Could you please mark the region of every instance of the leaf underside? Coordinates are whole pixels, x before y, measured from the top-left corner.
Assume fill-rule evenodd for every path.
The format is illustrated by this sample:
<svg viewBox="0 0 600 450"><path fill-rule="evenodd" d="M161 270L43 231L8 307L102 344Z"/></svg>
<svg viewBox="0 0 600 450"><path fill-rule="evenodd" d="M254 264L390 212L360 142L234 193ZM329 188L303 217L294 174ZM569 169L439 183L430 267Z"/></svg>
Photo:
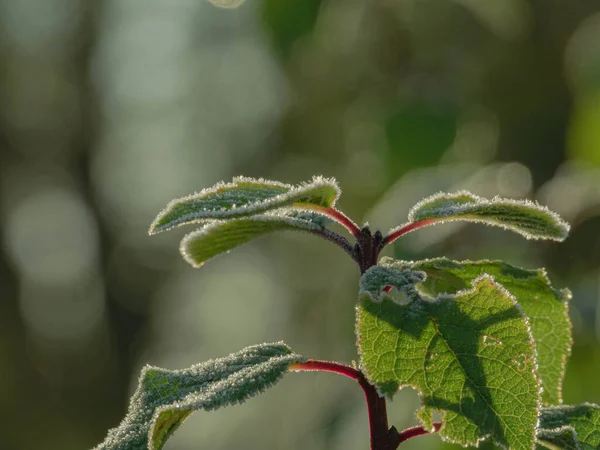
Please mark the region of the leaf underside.
<svg viewBox="0 0 600 450"><path fill-rule="evenodd" d="M334 206L340 194L340 190L335 180L315 176L311 182L296 186L263 179L255 179L244 177L235 177L231 183L221 183L197 193L171 201L167 206L156 218L150 227L149 234L155 234L181 225L204 222L211 220L223 220L251 216L286 207L296 207L301 209L322 208L329 208Z"/></svg>
<svg viewBox="0 0 600 450"><path fill-rule="evenodd" d="M291 364L306 360L302 357L295 354L283 343L253 345L226 357L212 360L181 370L169 370L148 366L143 369L139 381L138 387L131 400L126 417L118 427L110 430L104 442L97 446L94 450L158 450L162 448L166 440L194 410L211 410L242 402L276 383L286 372Z"/></svg>
<svg viewBox="0 0 600 450"><path fill-rule="evenodd" d="M460 191L452 194L439 193L423 200L413 207L409 213L409 223L423 222L425 221L431 224L450 221L466 221L477 222L500 227L519 233L529 239L547 239L561 241L567 237L570 227L555 213L533 202L496 198L489 200L477 196L467 191ZM393 234L396 229L392 229L388 234Z"/></svg>
<svg viewBox="0 0 600 450"><path fill-rule="evenodd" d="M208 260L220 254L228 251L264 234L282 230L291 230L309 232L316 232L324 228L326 218L309 212L285 211L274 213L224 221L213 221L196 231L185 236L180 245L180 252L186 261L195 267L200 267Z"/></svg>
<svg viewBox="0 0 600 450"><path fill-rule="evenodd" d="M433 429L433 414L438 411L444 412L444 423L439 433L442 439L464 445L476 445L480 440L490 437L500 445L513 449L532 450L540 400L540 385L535 373L535 351L527 320L514 299L490 276L484 275L472 281L471 289L429 300L420 298L401 305L382 295L381 302L373 302L370 295L362 295L357 308L357 332L363 369L381 393L391 396L400 388L410 385L421 392L423 406L417 415L427 429Z"/></svg>
<svg viewBox="0 0 600 450"><path fill-rule="evenodd" d="M555 450L600 450L600 406L587 403L576 406L563 406L542 408L537 436L538 442L545 447Z"/></svg>
<svg viewBox="0 0 600 450"><path fill-rule="evenodd" d="M483 274L489 274L514 296L528 318L536 348L538 372L543 390L542 401L546 404L560 404L562 400L561 389L572 342L571 325L568 314L568 301L571 295L568 290L558 290L552 287L544 270L528 270L519 268L500 261L453 261L443 257L430 260L419 261L409 264L414 270L424 271L427 275L426 281L419 288L423 292L434 297L442 293L453 294L469 287L472 281ZM402 268L409 263L391 262L385 257L382 261Z"/></svg>

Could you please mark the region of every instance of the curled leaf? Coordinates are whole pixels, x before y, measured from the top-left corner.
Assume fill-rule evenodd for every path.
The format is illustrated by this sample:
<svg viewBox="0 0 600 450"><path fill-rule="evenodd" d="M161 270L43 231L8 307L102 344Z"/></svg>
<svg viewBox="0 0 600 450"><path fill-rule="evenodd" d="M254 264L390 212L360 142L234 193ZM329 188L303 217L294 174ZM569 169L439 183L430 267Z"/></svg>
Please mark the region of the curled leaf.
<svg viewBox="0 0 600 450"><path fill-rule="evenodd" d="M396 269L378 265L370 268L361 276L359 297L367 296L373 301L378 302L385 298L395 298L390 292L395 289L408 300L414 299L420 297L414 286L425 279L425 273L420 271L415 271L408 267L408 266Z"/></svg>
<svg viewBox="0 0 600 450"><path fill-rule="evenodd" d="M317 232L323 229L324 218L317 214L313 215L309 212L285 211L275 213L255 216L225 221L214 221L207 224L203 227L185 236L180 244L180 251L185 260L194 267L200 267L208 260L265 234L276 231L285 230L291 230L309 232Z"/></svg>
<svg viewBox="0 0 600 450"><path fill-rule="evenodd" d="M409 214L409 223L390 231L387 236L393 236L402 230L410 231L420 225L420 226L451 221L471 221L499 227L519 233L528 239L545 239L561 241L567 237L570 226L555 213L544 207L530 201L515 200L496 198L489 200L477 196L467 191L460 191L452 194L439 193L423 200L413 207ZM390 242L395 239L391 237Z"/></svg>
<svg viewBox="0 0 600 450"><path fill-rule="evenodd" d="M191 195L171 201L167 206L156 218L150 227L149 234L155 234L182 225L213 220L223 220L255 215L286 207L296 207L300 209L327 208L334 206L341 192L335 180L315 176L311 182L296 186L268 180L243 177L235 177L231 183L219 183L213 187Z"/></svg>
<svg viewBox="0 0 600 450"><path fill-rule="evenodd" d="M143 369L139 381L138 387L131 400L126 417L118 427L110 430L104 442L97 446L94 450L160 450L166 441L188 416L195 410L209 410L240 403L270 387L281 379L291 365L306 359L294 353L284 343L274 343L251 346L225 357L207 361L184 370L169 370L148 366Z"/></svg>

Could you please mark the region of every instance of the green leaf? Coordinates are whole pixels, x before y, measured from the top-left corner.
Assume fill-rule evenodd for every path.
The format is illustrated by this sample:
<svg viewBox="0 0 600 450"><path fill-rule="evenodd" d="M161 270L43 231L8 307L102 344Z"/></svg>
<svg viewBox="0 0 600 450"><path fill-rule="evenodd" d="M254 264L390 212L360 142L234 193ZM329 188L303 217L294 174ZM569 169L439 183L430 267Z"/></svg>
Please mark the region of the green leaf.
<svg viewBox="0 0 600 450"><path fill-rule="evenodd" d="M285 207L296 207L304 209L333 207L341 192L335 180L321 177L314 177L312 181L295 187L291 185L267 180L242 177L235 177L231 183L221 183L197 193L171 201L167 206L156 218L150 227L149 234L155 234L182 225L213 220L222 220L250 216Z"/></svg>
<svg viewBox="0 0 600 450"><path fill-rule="evenodd" d="M535 373L535 352L527 320L512 296L490 276L484 275L473 280L471 289L461 291L454 295L439 296L434 300L418 298L401 305L385 297L379 302L373 302L369 295L362 295L357 308L357 332L363 370L381 393L391 396L400 388L410 386L420 391L423 405L417 416L428 430L433 429L435 411L444 412L443 425L439 433L443 439L463 445L474 445L489 436L500 445L516 450L533 448L540 400L540 385ZM362 277L369 277L371 272L366 272Z"/></svg>
<svg viewBox="0 0 600 450"><path fill-rule="evenodd" d="M118 427L109 431L106 439L94 450L158 450L162 448L166 440L195 409L211 410L242 402L276 383L294 363L304 361L304 357L294 354L284 343L274 343L251 346L223 358L212 360L181 370L169 370L148 366L143 369L139 381L138 387L131 400L126 417Z"/></svg>
<svg viewBox="0 0 600 450"><path fill-rule="evenodd" d="M543 269L527 270L499 261L452 261L445 258L439 258L430 260L418 261L411 264L412 269L426 272L427 278L421 287L422 291L433 296L443 293L452 294L469 287L473 280L484 274L489 274L514 296L528 318L537 353L538 372L543 390L542 401L547 404L558 404L562 402L561 388L572 343L571 328L568 312L568 302L571 296L568 290L558 290L553 287ZM408 263L395 263L399 267ZM382 259L385 265L387 259Z"/></svg>
<svg viewBox="0 0 600 450"><path fill-rule="evenodd" d="M402 228L412 223L425 222L424 225L460 220L464 221L479 222L488 225L498 226L518 233L529 239L546 239L561 241L567 237L570 226L555 213L544 207L530 201L521 201L497 198L490 200L484 199L466 191L460 191L452 194L439 193L423 200L413 207L409 213L409 223L389 231L389 235Z"/></svg>
<svg viewBox="0 0 600 450"><path fill-rule="evenodd" d="M180 246L180 251L185 260L194 267L200 267L208 260L220 254L228 251L262 235L275 231L284 230L290 230L310 232L316 232L321 231L326 223L324 218L317 214L313 215L309 212L287 211L283 210L276 213L255 216L227 221L213 221L196 231L184 236Z"/></svg>
<svg viewBox="0 0 600 450"><path fill-rule="evenodd" d="M399 303L404 303L419 298L419 294L414 286L425 279L425 273L414 271L408 266L395 268L391 268L378 265L372 267L367 270L360 280L360 288L359 297L367 296L373 301L378 302L384 299L391 299ZM394 288L390 291L381 290L386 287Z"/></svg>
<svg viewBox="0 0 600 450"><path fill-rule="evenodd" d="M555 450L600 450L600 406L593 404L585 403L577 406L560 406L548 407L541 410L540 422L537 434L538 443L546 447Z"/></svg>

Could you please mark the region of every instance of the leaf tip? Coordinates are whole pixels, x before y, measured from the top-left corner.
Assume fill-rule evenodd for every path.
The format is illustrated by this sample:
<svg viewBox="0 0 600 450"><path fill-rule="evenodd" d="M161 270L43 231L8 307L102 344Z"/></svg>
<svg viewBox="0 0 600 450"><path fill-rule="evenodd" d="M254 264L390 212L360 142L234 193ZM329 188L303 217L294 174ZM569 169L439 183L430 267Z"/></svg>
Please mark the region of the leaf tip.
<svg viewBox="0 0 600 450"><path fill-rule="evenodd" d="M181 241L179 250L181 255L184 260L194 268L201 268L205 264L206 260L199 260L194 257L192 250L190 247L194 240L196 238L204 234L207 228L211 227L210 224L202 228L193 232L187 234Z"/></svg>
<svg viewBox="0 0 600 450"><path fill-rule="evenodd" d="M148 230L148 235L151 236L158 234L161 230L157 227L156 221L153 221Z"/></svg>

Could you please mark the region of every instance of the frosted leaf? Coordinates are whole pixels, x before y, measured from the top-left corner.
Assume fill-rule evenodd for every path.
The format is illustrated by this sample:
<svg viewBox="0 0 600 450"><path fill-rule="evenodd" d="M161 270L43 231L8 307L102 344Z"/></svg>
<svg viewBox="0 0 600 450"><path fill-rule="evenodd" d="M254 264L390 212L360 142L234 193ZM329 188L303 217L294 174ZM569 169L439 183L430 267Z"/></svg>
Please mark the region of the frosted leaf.
<svg viewBox="0 0 600 450"><path fill-rule="evenodd" d="M600 448L600 406L593 404L586 403L576 406L559 406L542 408L537 436L538 443L552 450L596 450Z"/></svg>
<svg viewBox="0 0 600 450"><path fill-rule="evenodd" d="M469 288L452 295L442 295L432 300L416 298L405 304L399 304L383 297L380 302L373 302L369 294L363 294L357 307L357 322L356 326L361 363L366 375L381 393L391 397L398 389L409 386L421 392L422 406L417 416L427 430L433 430L434 417L440 412L444 413L439 434L444 440L464 445L476 445L483 439L490 438L502 446L515 450L533 450L540 403L540 385L536 375L535 350L527 319L512 296L490 276L484 275L473 280ZM500 345L488 345L484 336L492 336Z"/></svg>
<svg viewBox="0 0 600 450"><path fill-rule="evenodd" d="M297 219L307 221L324 228L333 223L334 223L334 220L327 216L314 211L298 209L286 209L282 210L279 210L273 213L273 215L279 215L286 216L292 219Z"/></svg>
<svg viewBox="0 0 600 450"><path fill-rule="evenodd" d="M469 287L472 281L483 274L490 275L514 296L525 314L528 318L537 353L537 371L543 390L542 399L545 404L558 404L562 402L561 388L572 343L570 322L568 312L568 302L571 296L569 290L559 290L553 287L543 269L527 270L499 261L453 261L443 257L411 263L396 263L404 266L408 265L414 270L424 271L427 275L427 279L418 289L433 296L444 294L453 294ZM388 259L384 258L382 262L387 263Z"/></svg>
<svg viewBox="0 0 600 450"><path fill-rule="evenodd" d="M373 301L379 302L384 298L393 298L389 291L384 290L388 287L394 288L405 295L409 299L418 298L418 294L414 285L423 281L425 277L424 272L420 272L414 271L407 267L398 269L385 267L378 265L370 268L361 276L359 297L367 296Z"/></svg>
<svg viewBox="0 0 600 450"><path fill-rule="evenodd" d="M519 233L529 239L545 239L561 241L567 237L570 226L555 213L544 207L530 201L515 200L496 198L489 200L477 196L467 191L460 191L452 194L439 193L423 200L413 207L409 213L409 223L389 231L390 236L396 231L413 223L424 222L425 225L458 220L476 222L499 227Z"/></svg>
<svg viewBox="0 0 600 450"><path fill-rule="evenodd" d="M207 224L198 230L187 235L183 239L180 246L180 252L186 261L195 267L200 267L208 260L220 254L228 251L262 235L275 231L284 230L291 230L309 232L317 232L323 229L326 219L317 214L312 215L308 212L301 212L290 210L281 210L270 214L258 215L246 218L242 218L226 221L215 221Z"/></svg>
<svg viewBox="0 0 600 450"><path fill-rule="evenodd" d="M128 411L125 418L118 427L111 430L104 441L93 450L160 450L165 442L189 415L196 410L211 410L230 405L240 403L270 387L281 379L291 365L306 360L293 352L284 343L274 343L251 346L225 357L207 361L184 370L170 370L147 366L142 371L137 389L131 399Z"/></svg>
<svg viewBox="0 0 600 450"><path fill-rule="evenodd" d="M182 225L213 220L223 220L255 215L286 207L294 207L304 210L315 208L329 208L334 206L341 192L335 180L315 176L311 182L296 186L268 180L237 177L230 183L221 183L197 193L171 201L167 206L156 218L150 227L149 234L155 234Z"/></svg>

